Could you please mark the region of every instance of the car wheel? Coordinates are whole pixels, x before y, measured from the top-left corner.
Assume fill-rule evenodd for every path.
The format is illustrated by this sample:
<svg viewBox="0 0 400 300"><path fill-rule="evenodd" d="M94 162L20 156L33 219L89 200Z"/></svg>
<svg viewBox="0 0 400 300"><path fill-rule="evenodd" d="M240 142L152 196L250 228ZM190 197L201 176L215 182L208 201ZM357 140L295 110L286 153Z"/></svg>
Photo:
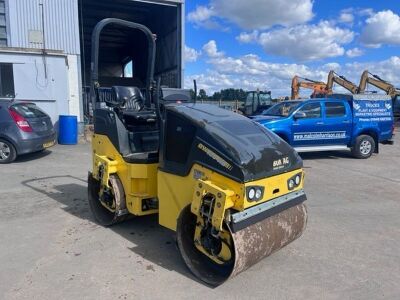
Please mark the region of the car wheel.
<svg viewBox="0 0 400 300"><path fill-rule="evenodd" d="M0 139L0 164L4 164L13 162L16 158L17 154L14 146L6 140Z"/></svg>
<svg viewBox="0 0 400 300"><path fill-rule="evenodd" d="M374 153L375 149L375 141L371 136L367 135L362 135L357 137L354 146L352 150L353 155L357 158L364 159L368 158Z"/></svg>

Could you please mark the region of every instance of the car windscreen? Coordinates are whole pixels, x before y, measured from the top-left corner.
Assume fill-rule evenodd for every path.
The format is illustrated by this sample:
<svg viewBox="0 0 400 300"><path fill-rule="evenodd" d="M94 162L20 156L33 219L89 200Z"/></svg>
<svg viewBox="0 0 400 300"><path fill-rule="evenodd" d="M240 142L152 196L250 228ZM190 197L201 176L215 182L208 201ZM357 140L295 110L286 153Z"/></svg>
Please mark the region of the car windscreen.
<svg viewBox="0 0 400 300"><path fill-rule="evenodd" d="M45 113L33 103L20 103L10 106L14 110L23 117L26 118L36 118L47 117L46 113Z"/></svg>
<svg viewBox="0 0 400 300"><path fill-rule="evenodd" d="M292 101L288 102L284 102L277 104L266 110L261 114L263 115L278 116L285 117L289 116L300 104L302 102L298 101Z"/></svg>
<svg viewBox="0 0 400 300"><path fill-rule="evenodd" d="M260 93L259 96L259 101L260 105L264 106L271 105L272 105L272 101L271 94L267 93Z"/></svg>
<svg viewBox="0 0 400 300"><path fill-rule="evenodd" d="M245 101L245 106L252 106L253 104L254 94L252 93L248 93Z"/></svg>

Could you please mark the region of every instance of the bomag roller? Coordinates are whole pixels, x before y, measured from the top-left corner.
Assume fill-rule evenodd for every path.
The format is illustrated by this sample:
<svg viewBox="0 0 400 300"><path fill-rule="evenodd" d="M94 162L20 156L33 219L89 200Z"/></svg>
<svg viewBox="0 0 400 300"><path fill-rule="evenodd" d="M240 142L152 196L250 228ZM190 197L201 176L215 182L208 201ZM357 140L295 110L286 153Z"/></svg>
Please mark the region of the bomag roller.
<svg viewBox="0 0 400 300"><path fill-rule="evenodd" d="M158 214L159 224L176 232L177 245L185 263L195 276L211 286L217 286L298 238L306 228L307 214L304 202L306 198L303 188L304 174L302 170L302 161L294 150L277 136L245 117L212 105L199 104L192 101L188 90L160 87L160 80L153 82L156 45L155 36L146 26L117 19L105 19L96 26L92 38L92 98L94 111L93 170L89 173L88 186L90 208L97 222L105 226L109 226L133 216ZM148 51L148 67L145 88L115 86L111 87L113 95L102 108L99 104L100 86L98 80L98 55L100 34L104 27L111 24L138 30L146 36Z"/></svg>

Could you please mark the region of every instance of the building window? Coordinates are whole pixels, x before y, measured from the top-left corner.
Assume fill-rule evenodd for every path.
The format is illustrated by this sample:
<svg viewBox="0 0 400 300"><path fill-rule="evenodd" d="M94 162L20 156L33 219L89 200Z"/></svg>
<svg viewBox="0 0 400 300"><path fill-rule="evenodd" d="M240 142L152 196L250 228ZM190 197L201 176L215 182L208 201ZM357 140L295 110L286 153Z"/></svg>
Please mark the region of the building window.
<svg viewBox="0 0 400 300"><path fill-rule="evenodd" d="M11 98L15 97L14 82L13 69L13 65L11 64L0 63L0 98Z"/></svg>
<svg viewBox="0 0 400 300"><path fill-rule="evenodd" d="M5 0L0 0L0 47L6 47L7 45L7 36L6 9Z"/></svg>

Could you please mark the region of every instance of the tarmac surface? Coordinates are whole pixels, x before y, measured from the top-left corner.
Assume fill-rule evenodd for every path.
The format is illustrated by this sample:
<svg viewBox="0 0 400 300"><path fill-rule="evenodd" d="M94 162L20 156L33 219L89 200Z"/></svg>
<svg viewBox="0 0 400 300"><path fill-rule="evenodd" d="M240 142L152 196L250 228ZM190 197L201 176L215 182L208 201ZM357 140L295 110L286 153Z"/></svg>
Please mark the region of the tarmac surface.
<svg viewBox="0 0 400 300"><path fill-rule="evenodd" d="M175 245L173 232L159 226L155 216L137 218L110 228L104 228L95 224L88 207L86 185L86 178L91 162L90 146L86 144L74 146L56 146L42 153L21 157L14 164L0 166L0 299L400 299L400 132L396 132L395 145L381 146L380 153L367 160L353 159L347 152L303 154L306 176L305 185L309 215L308 227L302 237L221 286L213 289L196 280L185 266Z"/></svg>

